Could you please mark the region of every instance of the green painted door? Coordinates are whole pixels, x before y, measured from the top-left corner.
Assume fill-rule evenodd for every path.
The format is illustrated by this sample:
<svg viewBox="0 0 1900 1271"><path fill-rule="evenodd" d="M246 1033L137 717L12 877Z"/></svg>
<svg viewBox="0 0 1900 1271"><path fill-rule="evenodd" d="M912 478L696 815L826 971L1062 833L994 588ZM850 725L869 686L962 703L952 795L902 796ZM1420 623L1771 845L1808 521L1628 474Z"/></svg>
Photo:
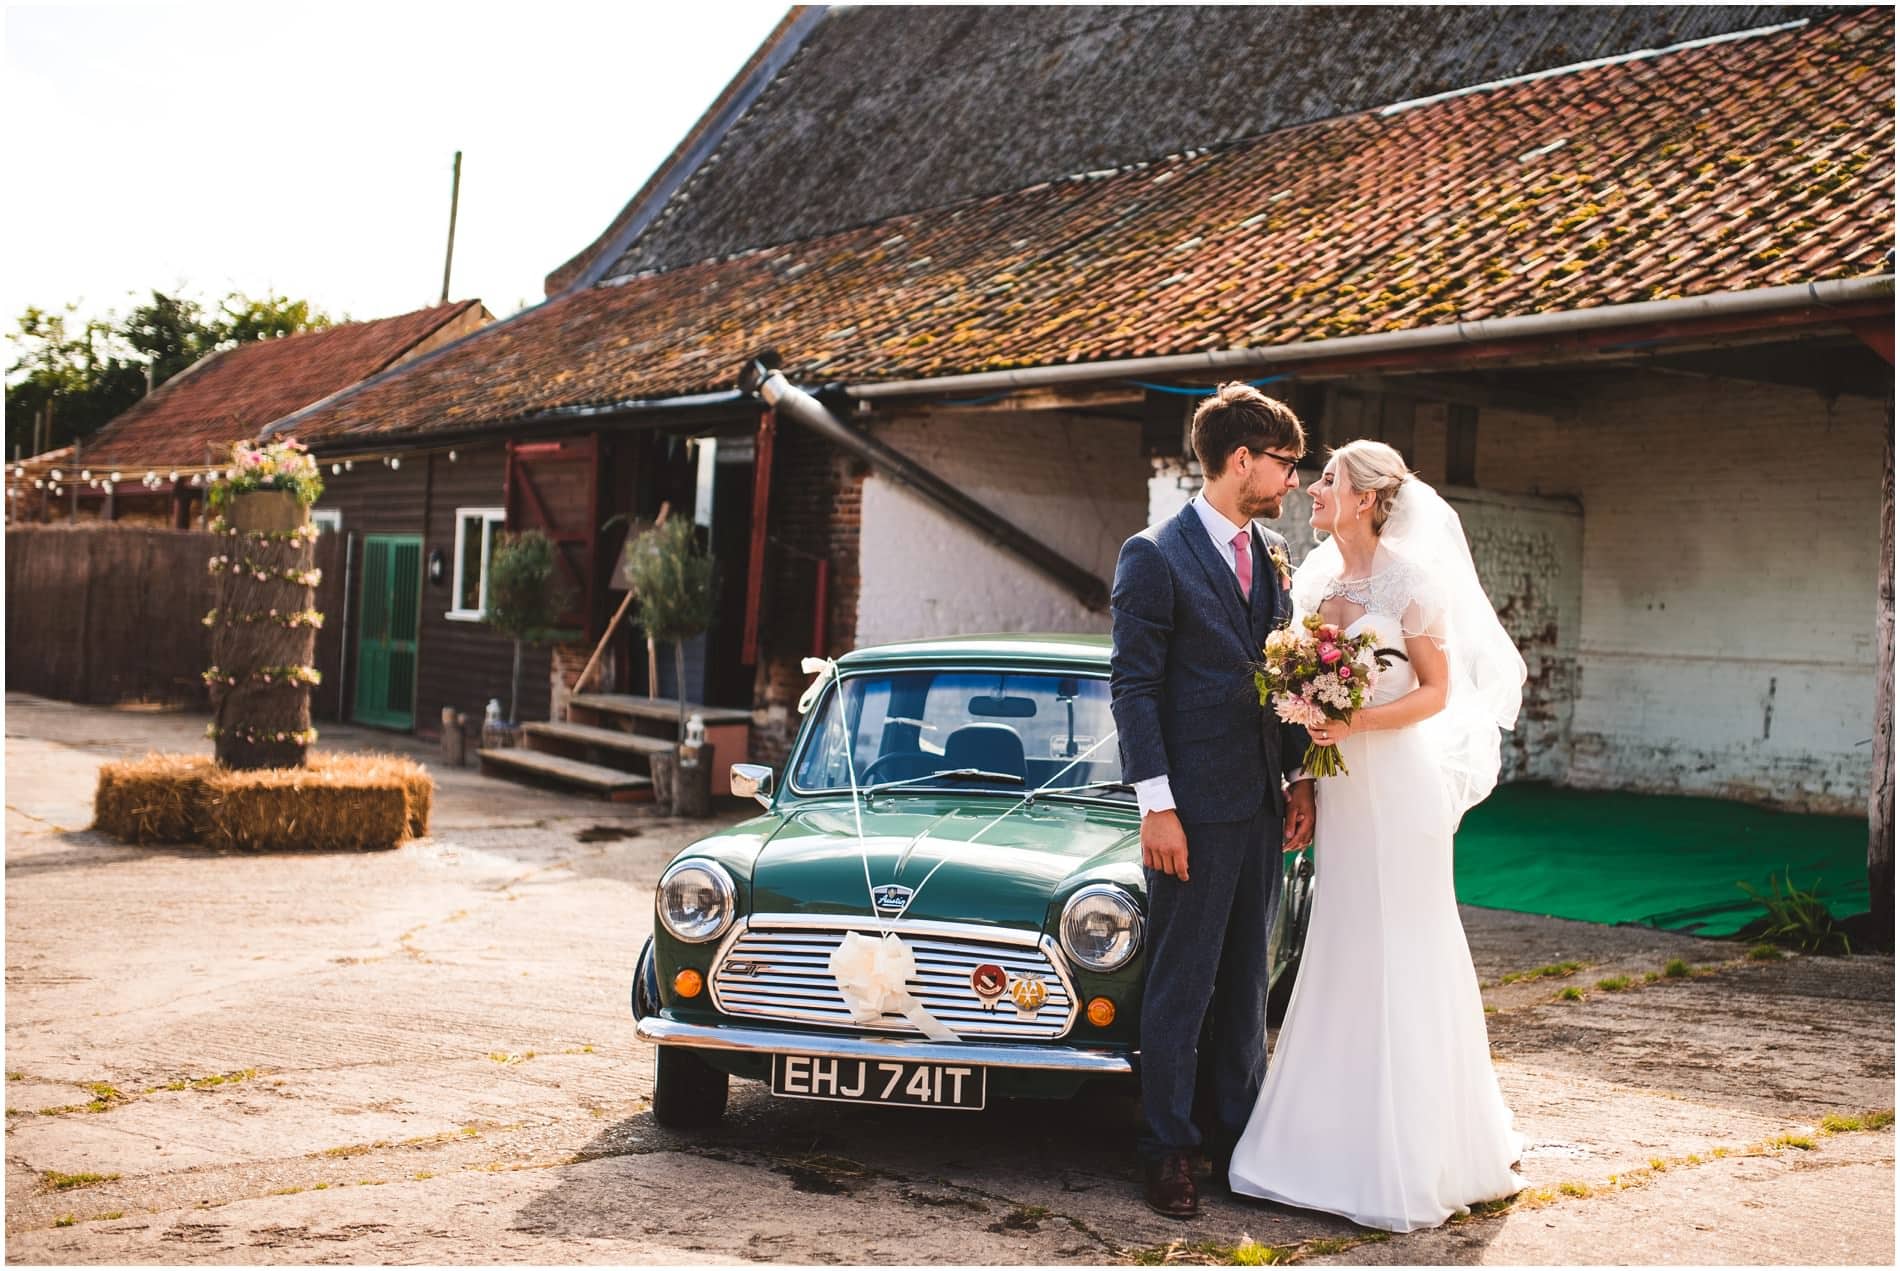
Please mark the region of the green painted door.
<svg viewBox="0 0 1900 1271"><path fill-rule="evenodd" d="M413 728L421 570L421 541L418 536L366 535L363 566L354 718L359 722L403 729Z"/></svg>

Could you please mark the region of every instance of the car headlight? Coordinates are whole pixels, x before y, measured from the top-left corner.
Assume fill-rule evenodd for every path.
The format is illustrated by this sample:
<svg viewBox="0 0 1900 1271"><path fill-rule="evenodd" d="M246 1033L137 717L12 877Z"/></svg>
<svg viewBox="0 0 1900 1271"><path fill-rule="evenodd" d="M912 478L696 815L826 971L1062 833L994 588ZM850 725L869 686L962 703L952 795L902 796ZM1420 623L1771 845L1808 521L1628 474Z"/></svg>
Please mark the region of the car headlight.
<svg viewBox="0 0 1900 1271"><path fill-rule="evenodd" d="M689 860L677 863L665 872L658 886L658 914L665 928L678 939L691 943L702 943L716 938L732 924L735 914L736 889L728 872L716 863L702 860Z"/></svg>
<svg viewBox="0 0 1900 1271"><path fill-rule="evenodd" d="M1084 967L1097 972L1111 972L1125 965L1140 948L1142 936L1142 917L1135 903L1116 887L1098 884L1082 888L1065 904L1060 923L1061 944L1069 957Z"/></svg>

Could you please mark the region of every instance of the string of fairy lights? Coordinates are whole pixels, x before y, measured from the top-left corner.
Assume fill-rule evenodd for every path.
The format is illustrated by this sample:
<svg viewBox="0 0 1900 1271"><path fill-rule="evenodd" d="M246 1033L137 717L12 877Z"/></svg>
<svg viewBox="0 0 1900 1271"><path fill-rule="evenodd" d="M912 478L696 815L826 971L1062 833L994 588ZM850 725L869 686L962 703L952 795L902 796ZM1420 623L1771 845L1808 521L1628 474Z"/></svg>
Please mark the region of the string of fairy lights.
<svg viewBox="0 0 1900 1271"><path fill-rule="evenodd" d="M164 489L201 489L221 478L235 478L237 469L229 463L148 467L139 475L129 475L124 467L106 468L71 461L17 460L6 465L6 511L11 515L19 501L38 493L43 497L63 498L79 490L103 493L156 493ZM376 464L393 474L405 464L443 454L451 464L459 460L459 449L450 447L407 449L400 453L362 452L319 459L319 466L329 477L357 471L359 464L374 471Z"/></svg>

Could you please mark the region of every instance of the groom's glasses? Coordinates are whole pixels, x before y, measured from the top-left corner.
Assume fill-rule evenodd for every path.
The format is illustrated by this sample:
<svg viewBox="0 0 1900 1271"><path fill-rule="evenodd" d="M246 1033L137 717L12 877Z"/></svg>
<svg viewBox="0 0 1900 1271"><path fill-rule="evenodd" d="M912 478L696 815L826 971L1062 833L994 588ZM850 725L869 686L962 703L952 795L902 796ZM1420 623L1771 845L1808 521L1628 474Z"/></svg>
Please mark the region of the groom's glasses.
<svg viewBox="0 0 1900 1271"><path fill-rule="evenodd" d="M1272 459L1281 464L1289 475L1297 471L1298 458L1281 455L1265 449L1255 449L1248 447L1254 455Z"/></svg>

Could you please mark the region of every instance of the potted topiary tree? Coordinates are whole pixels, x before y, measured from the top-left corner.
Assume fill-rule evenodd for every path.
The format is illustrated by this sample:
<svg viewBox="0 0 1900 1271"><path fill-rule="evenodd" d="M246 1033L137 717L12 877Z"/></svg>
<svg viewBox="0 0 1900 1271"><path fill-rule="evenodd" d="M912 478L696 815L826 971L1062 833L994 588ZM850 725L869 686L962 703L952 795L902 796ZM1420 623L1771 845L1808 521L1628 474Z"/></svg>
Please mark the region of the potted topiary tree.
<svg viewBox="0 0 1900 1271"><path fill-rule="evenodd" d="M541 529L501 533L490 560L486 623L514 641L514 651L508 715L508 724L516 726L524 646L551 639L571 601L571 593L557 581L557 546Z"/></svg>
<svg viewBox="0 0 1900 1271"><path fill-rule="evenodd" d="M676 815L704 815L710 806L710 746L687 746L684 642L706 631L712 622L716 602L714 561L699 541L691 521L673 518L629 539L625 549L625 573L636 597L638 622L654 640L671 643L674 652L675 692L678 709L677 738L680 748L673 784L673 807Z"/></svg>
<svg viewBox="0 0 1900 1271"><path fill-rule="evenodd" d="M309 693L320 677L314 665L315 633L323 618L311 605L321 573L313 567L316 532L308 511L324 489L317 464L302 445L288 439L266 444L239 442L234 446L232 465L210 488L207 503L216 516L209 527L227 542L208 564L219 581L218 604L203 620L212 632L212 664L203 674L210 691L214 717L209 729L219 766L232 769L304 767L315 732L310 721Z"/></svg>

